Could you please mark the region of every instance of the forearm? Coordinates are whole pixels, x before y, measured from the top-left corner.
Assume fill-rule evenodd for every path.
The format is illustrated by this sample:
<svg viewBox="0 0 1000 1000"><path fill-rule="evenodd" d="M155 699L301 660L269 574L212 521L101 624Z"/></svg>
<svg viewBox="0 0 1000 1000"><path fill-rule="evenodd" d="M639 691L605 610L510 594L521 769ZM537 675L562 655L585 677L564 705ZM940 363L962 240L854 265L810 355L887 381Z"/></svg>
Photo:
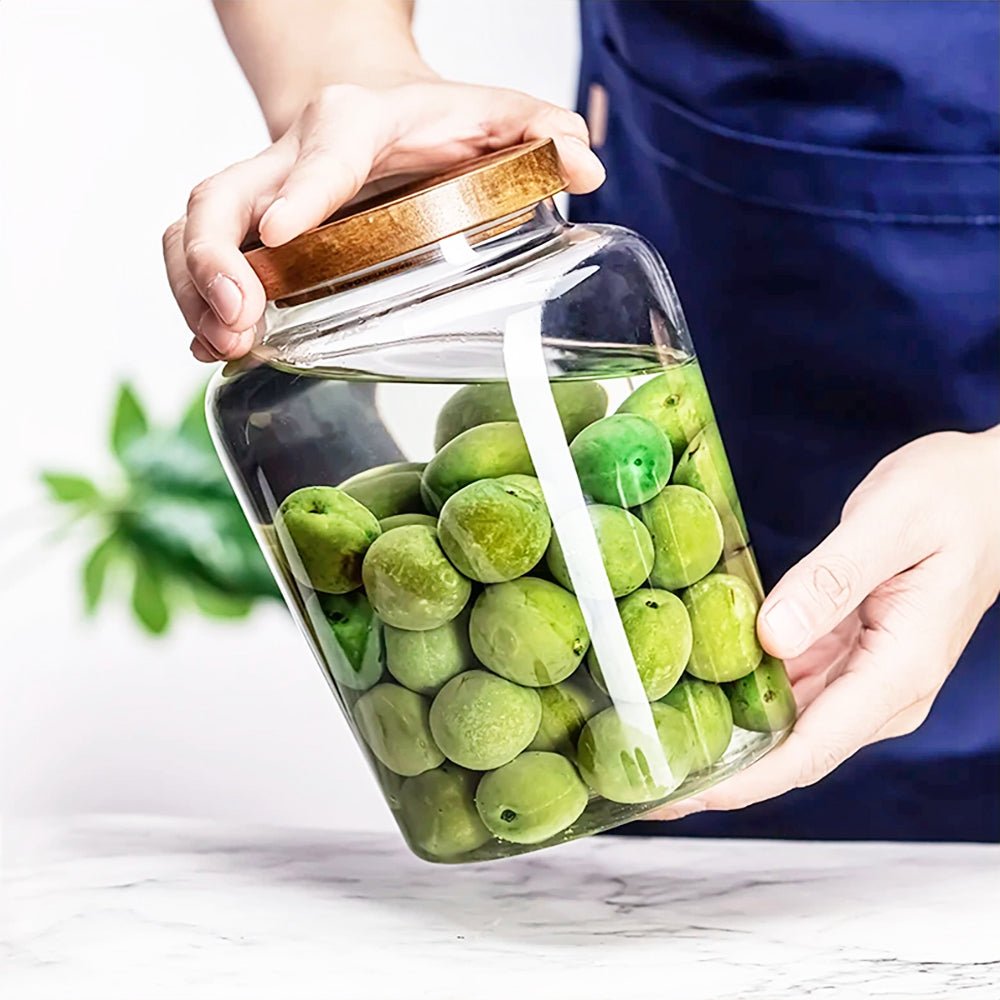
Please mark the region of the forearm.
<svg viewBox="0 0 1000 1000"><path fill-rule="evenodd" d="M214 0L214 5L228 41L257 98L272 137L280 136L310 98L326 84L347 83L376 87L433 76L419 55L410 28L414 0Z"/></svg>

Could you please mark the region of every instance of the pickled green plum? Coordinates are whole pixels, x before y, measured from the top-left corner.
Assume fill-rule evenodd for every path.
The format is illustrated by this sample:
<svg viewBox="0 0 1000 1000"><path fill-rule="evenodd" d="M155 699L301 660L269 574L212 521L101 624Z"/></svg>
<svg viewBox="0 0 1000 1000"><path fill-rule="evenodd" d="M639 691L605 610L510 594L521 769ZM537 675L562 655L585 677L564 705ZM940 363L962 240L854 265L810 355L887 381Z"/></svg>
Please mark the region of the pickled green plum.
<svg viewBox="0 0 1000 1000"><path fill-rule="evenodd" d="M631 513L619 507L598 504L587 507L614 597L621 597L637 589L647 580L654 562L654 546L649 532L642 522ZM574 590L559 538L553 534L546 557L546 564L554 579L569 590Z"/></svg>
<svg viewBox="0 0 1000 1000"><path fill-rule="evenodd" d="M743 579L729 574L713 573L686 589L682 598L690 616L693 635L693 644L687 670L694 676L703 680L715 682L733 681L748 674L758 666L764 653L756 635L756 620L759 602L753 587Z"/></svg>
<svg viewBox="0 0 1000 1000"><path fill-rule="evenodd" d="M695 754L695 738L687 716L669 706L658 702L650 705L658 741L662 750L665 768L658 767L659 762L648 759L639 733L625 722L614 707L606 709L587 722L582 731L578 745L577 763L584 778L593 790L605 798L615 802L630 803L652 802L664 797L677 788L690 773Z"/></svg>
<svg viewBox="0 0 1000 1000"><path fill-rule="evenodd" d="M284 553L292 572L301 582L309 584L317 591L342 595L358 588L362 581L362 564L369 547L382 533L377 518L359 502L339 489L327 486L303 487L289 495L281 504L275 516L278 537L284 546L286 533L295 551Z"/></svg>
<svg viewBox="0 0 1000 1000"><path fill-rule="evenodd" d="M685 606L677 596L667 591L653 588L641 588L618 602L619 612L645 694L651 702L662 698L676 683L685 669L692 651L692 626ZM608 690L596 651L593 646L588 654L588 665L594 679L603 689Z"/></svg>
<svg viewBox="0 0 1000 1000"><path fill-rule="evenodd" d="M363 564L362 577L368 597L376 612L386 624L397 628L418 631L436 628L455 618L466 604L471 593L471 583L455 569L443 553L433 531L425 526L412 525L393 529L381 535L368 551Z"/></svg>
<svg viewBox="0 0 1000 1000"><path fill-rule="evenodd" d="M677 590L688 586L707 575L717 565L723 549L723 527L717 511L707 496L699 490L684 485L668 485L655 497L640 507L640 518L651 533L655 557L649 579L655 586L669 590Z"/></svg>
<svg viewBox="0 0 1000 1000"><path fill-rule="evenodd" d="M435 438L435 448L440 449L460 434L475 426L498 421L516 421L518 418L508 384L503 382L467 385L453 395L439 413ZM607 406L607 395L604 388L592 381L550 383L554 399L568 441L586 426L604 416Z"/></svg>
<svg viewBox="0 0 1000 1000"><path fill-rule="evenodd" d="M393 515L380 519L380 525L383 533L393 528L414 525L421 525L437 531L437 519L431 515L419 513L406 513Z"/></svg>
<svg viewBox="0 0 1000 1000"><path fill-rule="evenodd" d="M713 422L698 433L677 463L673 476L673 483L694 488L706 494L715 507L723 526L725 551L730 552L745 547L748 542L747 528L742 509L736 492L731 470L717 426Z"/></svg>
<svg viewBox="0 0 1000 1000"><path fill-rule="evenodd" d="M532 750L557 752L571 758L575 757L577 740L583 727L588 720L609 704L608 698L583 670L578 670L573 676L558 684L538 689L542 712L538 732L527 749Z"/></svg>
<svg viewBox="0 0 1000 1000"><path fill-rule="evenodd" d="M618 413L630 413L642 416L656 424L669 439L675 459L679 459L690 442L701 429L715 420L699 364L693 360L670 368L662 374L650 379L632 393L618 408Z"/></svg>
<svg viewBox="0 0 1000 1000"><path fill-rule="evenodd" d="M544 494L540 483L537 477L531 475L519 474L511 474L498 477L497 481L503 484L511 484L534 493L538 499L544 503Z"/></svg>
<svg viewBox="0 0 1000 1000"><path fill-rule="evenodd" d="M434 699L430 712L430 727L435 741L450 761L473 770L492 770L510 761L526 748L536 735L541 717L541 706L537 691L517 685L485 670L472 670L459 675L446 683Z"/></svg>
<svg viewBox="0 0 1000 1000"><path fill-rule="evenodd" d="M445 553L458 570L469 578L485 583L498 583L514 579L530 571L542 559L551 538L551 525L545 505L534 493L513 483L487 479L472 483L452 495L442 507L438 528L438 539Z"/></svg>
<svg viewBox="0 0 1000 1000"><path fill-rule="evenodd" d="M428 464L423 474L422 489L424 500L430 509L439 511L450 496L471 483L481 479L490 479L512 474L534 475L534 468L519 424L510 421L487 423L473 427L449 441Z"/></svg>
<svg viewBox="0 0 1000 1000"><path fill-rule="evenodd" d="M476 666L468 636L469 610L465 609L454 619L436 628L422 631L411 631L384 626L384 638L387 670L400 684L420 694L432 696L450 679Z"/></svg>
<svg viewBox="0 0 1000 1000"><path fill-rule="evenodd" d="M481 776L445 761L440 767L406 780L399 794L400 816L401 823L410 840L419 852L434 858L447 859L475 850L489 840L491 834L484 825L476 808L474 795Z"/></svg>
<svg viewBox="0 0 1000 1000"><path fill-rule="evenodd" d="M326 661L335 680L340 684L354 690L366 691L378 682L383 672L383 626L374 615L370 604L363 592L357 591L343 595L321 595L320 606L335 640L333 644L322 641Z"/></svg>
<svg viewBox="0 0 1000 1000"><path fill-rule="evenodd" d="M634 507L654 497L668 482L672 467L672 453L669 441L656 425L643 417L631 414L616 414L589 425L573 440L570 449L582 489L587 496L596 503L625 507Z"/></svg>
<svg viewBox="0 0 1000 1000"><path fill-rule="evenodd" d="M372 688L360 697L353 709L353 716L359 731L374 755L383 765L399 775L414 776L441 765L445 756L434 742L429 723L429 700L405 688L389 683L382 683Z"/></svg>
<svg viewBox="0 0 1000 1000"><path fill-rule="evenodd" d="M483 664L500 676L530 688L558 683L571 675L579 664L589 645L589 635L576 598L557 584L530 576L508 582L487 586L474 605L470 622L470 636L474 653Z"/></svg>
<svg viewBox="0 0 1000 1000"><path fill-rule="evenodd" d="M692 772L700 771L709 767L722 757L729 745L733 730L733 713L726 695L720 686L691 677L684 676L660 702L683 713L691 724L695 739Z"/></svg>
<svg viewBox="0 0 1000 1000"><path fill-rule="evenodd" d="M764 733L777 732L785 729L795 721L797 711L793 692L783 662L769 655L765 655L759 667L749 674L723 686L732 710L733 720L742 729Z"/></svg>
<svg viewBox="0 0 1000 1000"><path fill-rule="evenodd" d="M476 793L476 807L483 822L490 832L501 839L518 844L536 844L549 839L567 828L579 818L588 803L588 791L573 765L558 753L527 751L509 763L482 777Z"/></svg>
<svg viewBox="0 0 1000 1000"><path fill-rule="evenodd" d="M358 474L342 482L339 488L365 506L379 519L402 514L426 513L421 494L422 473L424 466L420 463L401 462L377 467Z"/></svg>

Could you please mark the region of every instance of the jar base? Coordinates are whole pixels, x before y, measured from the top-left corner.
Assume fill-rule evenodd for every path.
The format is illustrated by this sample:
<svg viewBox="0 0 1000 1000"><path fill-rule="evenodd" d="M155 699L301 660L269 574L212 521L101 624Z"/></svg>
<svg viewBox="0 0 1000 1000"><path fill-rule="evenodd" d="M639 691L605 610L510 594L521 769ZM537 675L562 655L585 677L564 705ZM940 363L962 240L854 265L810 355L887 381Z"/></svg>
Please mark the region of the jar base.
<svg viewBox="0 0 1000 1000"><path fill-rule="evenodd" d="M683 800L717 785L747 768L782 743L792 729L771 733L750 732L736 728L729 746L720 760L708 768L692 774L672 793L660 799L638 804L616 803L594 795L577 821L554 837L535 844L523 845L492 838L476 850L449 857L440 857L427 854L410 843L409 847L414 854L429 863L450 865L480 863L516 857L610 830L642 818L665 805Z"/></svg>

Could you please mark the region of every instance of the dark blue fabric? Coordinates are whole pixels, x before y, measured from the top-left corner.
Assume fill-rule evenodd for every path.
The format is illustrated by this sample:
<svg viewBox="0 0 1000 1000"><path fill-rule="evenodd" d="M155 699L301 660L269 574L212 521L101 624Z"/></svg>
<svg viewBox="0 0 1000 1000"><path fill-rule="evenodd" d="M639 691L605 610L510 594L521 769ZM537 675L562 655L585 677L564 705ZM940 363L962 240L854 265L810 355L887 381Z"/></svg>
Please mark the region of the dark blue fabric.
<svg viewBox="0 0 1000 1000"><path fill-rule="evenodd" d="M770 585L834 526L846 496L880 458L918 436L942 429L979 430L1000 422L998 80L1000 9L993 3L613 3L583 1L580 109L585 111L590 84L601 83L610 97L607 137L600 151L609 179L597 193L572 200L573 219L619 223L639 231L658 248L672 273L711 391L765 579ZM863 751L826 782L738 813L702 815L657 827L660 833L753 836L1000 840L1000 611L987 616L920 731Z"/></svg>

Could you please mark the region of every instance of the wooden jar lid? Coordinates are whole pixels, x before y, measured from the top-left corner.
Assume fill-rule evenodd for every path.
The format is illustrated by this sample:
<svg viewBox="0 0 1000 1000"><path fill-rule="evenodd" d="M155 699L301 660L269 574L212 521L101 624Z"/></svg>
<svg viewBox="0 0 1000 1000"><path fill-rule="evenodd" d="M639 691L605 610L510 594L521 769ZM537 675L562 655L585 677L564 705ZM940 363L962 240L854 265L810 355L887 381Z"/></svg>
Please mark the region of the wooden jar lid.
<svg viewBox="0 0 1000 1000"><path fill-rule="evenodd" d="M446 172L406 184L355 205L280 247L266 247L258 242L244 247L246 258L262 282L269 300L280 299L428 246L447 237L513 215L563 190L566 186L553 141L546 139L505 149L462 164Z"/></svg>

